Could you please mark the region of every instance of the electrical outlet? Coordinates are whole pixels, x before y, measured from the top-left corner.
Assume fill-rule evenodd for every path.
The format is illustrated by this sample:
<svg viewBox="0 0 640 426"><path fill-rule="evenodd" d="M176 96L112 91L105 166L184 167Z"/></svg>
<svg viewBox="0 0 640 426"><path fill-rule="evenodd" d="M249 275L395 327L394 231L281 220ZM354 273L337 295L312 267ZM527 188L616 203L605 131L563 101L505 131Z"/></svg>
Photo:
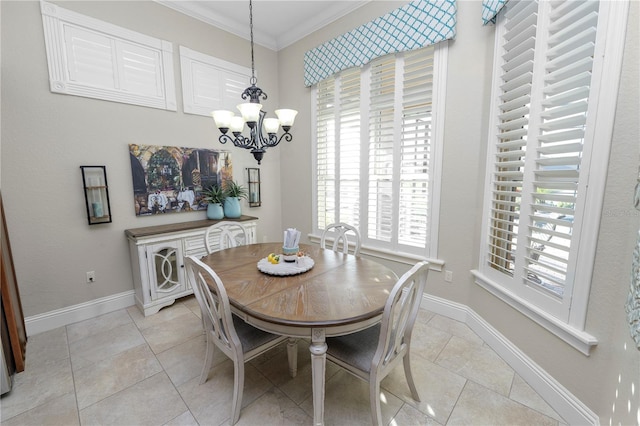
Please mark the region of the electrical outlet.
<svg viewBox="0 0 640 426"><path fill-rule="evenodd" d="M87 272L86 273L86 282L89 283L94 283L96 280L95 271L89 271Z"/></svg>
<svg viewBox="0 0 640 426"><path fill-rule="evenodd" d="M452 282L452 279L453 275L452 271L448 270L446 270L445 273L445 281L448 282Z"/></svg>

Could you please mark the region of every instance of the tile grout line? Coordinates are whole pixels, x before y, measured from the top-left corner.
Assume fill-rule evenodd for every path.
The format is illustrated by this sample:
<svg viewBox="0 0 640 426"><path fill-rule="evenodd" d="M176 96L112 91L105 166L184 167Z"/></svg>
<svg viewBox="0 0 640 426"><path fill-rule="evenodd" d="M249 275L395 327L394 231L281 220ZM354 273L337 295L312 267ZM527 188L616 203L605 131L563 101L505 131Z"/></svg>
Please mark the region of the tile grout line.
<svg viewBox="0 0 640 426"><path fill-rule="evenodd" d="M67 346L67 350L69 361L69 365L73 386L74 397L77 417L79 426L82 425L79 405L75 374L71 357L71 349L68 334L68 325L64 327L64 333L65 341Z"/></svg>

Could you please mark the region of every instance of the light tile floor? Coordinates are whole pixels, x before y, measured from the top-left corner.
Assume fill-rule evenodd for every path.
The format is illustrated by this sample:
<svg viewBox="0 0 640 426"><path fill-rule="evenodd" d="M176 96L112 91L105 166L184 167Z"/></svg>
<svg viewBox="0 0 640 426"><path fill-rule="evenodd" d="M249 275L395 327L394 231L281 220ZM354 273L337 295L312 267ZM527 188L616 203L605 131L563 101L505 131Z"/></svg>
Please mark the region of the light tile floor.
<svg viewBox="0 0 640 426"><path fill-rule="evenodd" d="M26 370L14 376L14 388L0 400L1 425L223 425L229 422L233 374L233 364L222 356L212 370L206 383L199 386L199 376L205 353L205 343L198 306L193 297L187 297L151 316L145 318L135 306L30 337L27 348ZM411 366L422 402L412 401L401 365L382 382L382 412L385 423L393 425L557 425L565 423L520 376L464 324L421 309L413 334ZM298 377L289 377L285 346L280 346L247 364L241 416L238 425L312 425L311 370L307 341L298 340ZM325 424L330 425L371 425L367 385L328 361L326 377Z"/></svg>

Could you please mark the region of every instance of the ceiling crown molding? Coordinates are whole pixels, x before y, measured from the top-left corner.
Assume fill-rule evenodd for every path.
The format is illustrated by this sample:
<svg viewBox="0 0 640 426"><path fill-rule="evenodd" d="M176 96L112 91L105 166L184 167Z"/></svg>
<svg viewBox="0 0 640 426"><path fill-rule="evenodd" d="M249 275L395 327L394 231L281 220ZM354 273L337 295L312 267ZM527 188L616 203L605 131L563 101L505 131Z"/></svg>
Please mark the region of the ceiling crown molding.
<svg viewBox="0 0 640 426"><path fill-rule="evenodd" d="M288 28L283 28L274 35L264 31L254 22L254 42L264 47L277 51L290 45L319 29L363 6L371 0L354 0L350 1L327 1L320 10L310 16L298 17L294 9L294 4L300 11L309 6L304 6L305 1L274 1L270 3L281 3L290 7L293 12L286 17L289 22L294 22L295 26ZM248 11L241 21L214 11L217 2L173 0L153 0L157 3L245 39L249 41Z"/></svg>

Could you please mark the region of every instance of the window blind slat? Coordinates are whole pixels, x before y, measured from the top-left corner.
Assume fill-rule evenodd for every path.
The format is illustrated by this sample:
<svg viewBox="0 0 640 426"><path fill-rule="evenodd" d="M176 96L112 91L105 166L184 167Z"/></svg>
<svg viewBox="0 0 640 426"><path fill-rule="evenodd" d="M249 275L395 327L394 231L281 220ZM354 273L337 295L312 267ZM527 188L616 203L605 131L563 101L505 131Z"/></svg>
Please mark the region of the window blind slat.
<svg viewBox="0 0 640 426"><path fill-rule="evenodd" d="M533 73L525 73L508 81L504 80L504 84L499 88L506 92L516 89L518 87L525 85L530 85L533 77Z"/></svg>
<svg viewBox="0 0 640 426"><path fill-rule="evenodd" d="M505 121L499 124L498 127L501 130L509 130L522 129L528 122L528 118L526 117L521 117L516 119L508 121Z"/></svg>
<svg viewBox="0 0 640 426"><path fill-rule="evenodd" d="M572 141L576 139L581 139L584 135L584 129L579 128L560 132L546 134L537 137L540 142L549 142L568 141Z"/></svg>
<svg viewBox="0 0 640 426"><path fill-rule="evenodd" d="M557 45L552 48L548 50L547 54L548 58L552 59L556 57L567 53L573 50L580 49L585 43L594 42L597 30L594 28L590 28L578 34L577 34L571 38L558 43ZM553 38L552 41L556 41Z"/></svg>
<svg viewBox="0 0 640 426"><path fill-rule="evenodd" d="M505 10L504 17L505 15L505 28L508 30L514 27L519 22L529 16L537 13L537 1L521 1L519 2L515 2L510 5Z"/></svg>
<svg viewBox="0 0 640 426"><path fill-rule="evenodd" d="M503 140L508 141L515 139L518 139L524 136L526 136L527 132L527 128L519 128L521 129L516 129L500 133L498 137Z"/></svg>
<svg viewBox="0 0 640 426"><path fill-rule="evenodd" d="M552 132L553 131L567 129L584 126L586 122L586 116L583 114L579 115L574 115L567 117L544 121L546 122L539 127L544 131ZM583 132L580 133L583 134Z"/></svg>
<svg viewBox="0 0 640 426"><path fill-rule="evenodd" d="M557 81L561 81L572 77L580 75L582 73L591 71L592 65L592 57L587 57L579 60L575 61L568 65L557 69L548 68L551 72L548 73L545 79L547 82L552 83Z"/></svg>
<svg viewBox="0 0 640 426"><path fill-rule="evenodd" d="M546 109L542 114L541 112L541 117L546 120L553 119L570 116L574 114L585 114L588 108L588 104L586 100L582 100L580 101L571 103L560 106L559 107Z"/></svg>

